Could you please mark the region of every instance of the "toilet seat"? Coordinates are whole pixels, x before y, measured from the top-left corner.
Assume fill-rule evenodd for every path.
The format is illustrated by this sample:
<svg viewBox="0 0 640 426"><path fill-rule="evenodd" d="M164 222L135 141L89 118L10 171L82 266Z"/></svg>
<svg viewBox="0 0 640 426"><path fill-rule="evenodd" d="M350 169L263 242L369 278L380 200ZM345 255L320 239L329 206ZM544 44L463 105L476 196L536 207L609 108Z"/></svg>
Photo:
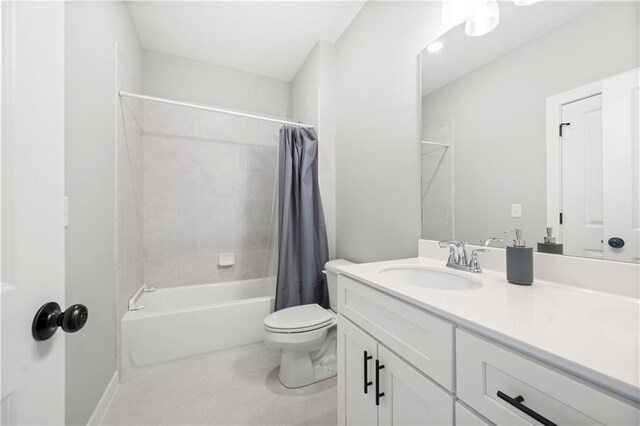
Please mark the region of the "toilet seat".
<svg viewBox="0 0 640 426"><path fill-rule="evenodd" d="M264 320L264 325L266 330L274 333L300 333L312 331L333 325L335 322L335 317L330 310L326 310L317 304L307 304L283 309L267 316Z"/></svg>

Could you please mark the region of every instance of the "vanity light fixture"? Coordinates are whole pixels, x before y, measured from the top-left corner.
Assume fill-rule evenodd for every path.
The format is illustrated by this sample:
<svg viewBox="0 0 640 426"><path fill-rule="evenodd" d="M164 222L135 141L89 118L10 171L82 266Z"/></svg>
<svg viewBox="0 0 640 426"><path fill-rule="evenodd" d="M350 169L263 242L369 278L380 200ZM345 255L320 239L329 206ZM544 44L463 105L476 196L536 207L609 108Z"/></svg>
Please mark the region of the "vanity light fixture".
<svg viewBox="0 0 640 426"><path fill-rule="evenodd" d="M443 0L442 11L441 13L442 23L448 28L458 25L464 22L469 16L473 14L473 0Z"/></svg>
<svg viewBox="0 0 640 426"><path fill-rule="evenodd" d="M443 0L442 11L442 22L448 29L465 22L465 33L469 36L481 36L486 34L496 28L499 22L499 9L497 0ZM516 5L521 6L527 6L538 2L541 0L513 0Z"/></svg>
<svg viewBox="0 0 640 426"><path fill-rule="evenodd" d="M440 51L443 47L443 43L440 41L435 41L427 46L427 48L426 48L429 53L435 53Z"/></svg>
<svg viewBox="0 0 640 426"><path fill-rule="evenodd" d="M474 6L474 13L467 18L465 25L465 33L469 36L483 36L496 28L499 22L499 9L497 0L476 0Z"/></svg>

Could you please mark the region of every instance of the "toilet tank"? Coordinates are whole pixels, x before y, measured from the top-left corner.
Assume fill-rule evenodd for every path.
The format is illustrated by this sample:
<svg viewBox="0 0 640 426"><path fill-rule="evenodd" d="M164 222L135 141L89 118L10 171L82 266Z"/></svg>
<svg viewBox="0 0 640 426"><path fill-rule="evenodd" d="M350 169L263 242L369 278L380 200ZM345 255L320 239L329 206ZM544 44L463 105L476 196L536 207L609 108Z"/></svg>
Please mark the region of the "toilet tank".
<svg viewBox="0 0 640 426"><path fill-rule="evenodd" d="M327 278L327 283L330 301L330 306L333 311L337 313L337 307L338 303L337 296L337 272L336 267L341 266L353 264L353 263L343 259L338 259L327 262L325 265L326 274Z"/></svg>

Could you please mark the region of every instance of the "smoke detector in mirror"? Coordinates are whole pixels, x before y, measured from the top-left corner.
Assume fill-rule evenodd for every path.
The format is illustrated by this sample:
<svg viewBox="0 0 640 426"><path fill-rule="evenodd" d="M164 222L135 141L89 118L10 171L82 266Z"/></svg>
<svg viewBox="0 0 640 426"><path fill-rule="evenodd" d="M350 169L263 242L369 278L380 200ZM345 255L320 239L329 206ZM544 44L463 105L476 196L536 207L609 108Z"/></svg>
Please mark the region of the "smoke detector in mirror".
<svg viewBox="0 0 640 426"><path fill-rule="evenodd" d="M443 47L443 43L439 41L435 41L427 46L427 48L426 48L429 53L435 53L440 51Z"/></svg>
<svg viewBox="0 0 640 426"><path fill-rule="evenodd" d="M229 267L235 265L235 253L220 253L218 257L218 265L224 267Z"/></svg>

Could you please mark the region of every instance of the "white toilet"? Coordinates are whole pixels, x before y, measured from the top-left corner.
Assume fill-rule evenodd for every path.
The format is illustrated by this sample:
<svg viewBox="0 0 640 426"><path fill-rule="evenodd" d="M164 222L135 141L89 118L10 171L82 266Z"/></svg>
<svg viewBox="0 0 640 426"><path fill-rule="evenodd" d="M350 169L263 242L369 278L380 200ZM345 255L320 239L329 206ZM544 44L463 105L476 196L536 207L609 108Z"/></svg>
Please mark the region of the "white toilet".
<svg viewBox="0 0 640 426"><path fill-rule="evenodd" d="M305 386L335 376L337 372L336 346L337 302L337 266L351 264L345 260L335 260L326 263L325 268L331 309L325 309L317 304L304 305L283 309L269 315L264 319L265 333L264 340L267 345L280 348L282 352L279 376L281 383L288 388L296 388Z"/></svg>

